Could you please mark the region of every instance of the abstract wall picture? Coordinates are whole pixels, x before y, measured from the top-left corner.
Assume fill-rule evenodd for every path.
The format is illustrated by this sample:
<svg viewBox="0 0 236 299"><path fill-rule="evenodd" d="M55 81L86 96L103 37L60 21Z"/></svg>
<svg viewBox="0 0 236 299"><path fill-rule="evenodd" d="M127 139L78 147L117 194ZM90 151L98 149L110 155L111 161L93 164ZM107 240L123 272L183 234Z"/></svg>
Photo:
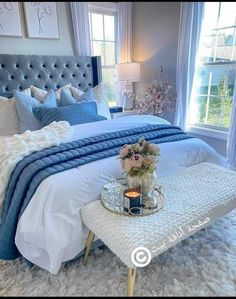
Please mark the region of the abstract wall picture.
<svg viewBox="0 0 236 299"><path fill-rule="evenodd" d="M7 2L3 1L5 2L0 2L0 35L3 36L9 36L22 37L22 32L20 16L19 11L19 3L17 2Z"/></svg>
<svg viewBox="0 0 236 299"><path fill-rule="evenodd" d="M24 2L24 6L26 21L28 37L31 38L59 39L58 21L57 16L56 2Z"/></svg>

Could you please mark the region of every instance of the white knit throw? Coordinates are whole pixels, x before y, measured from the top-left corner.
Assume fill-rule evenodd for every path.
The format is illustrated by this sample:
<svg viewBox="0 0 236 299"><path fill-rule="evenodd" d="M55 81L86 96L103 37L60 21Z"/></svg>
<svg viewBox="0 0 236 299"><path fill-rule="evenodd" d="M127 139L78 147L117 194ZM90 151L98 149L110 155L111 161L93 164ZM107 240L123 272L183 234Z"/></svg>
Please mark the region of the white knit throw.
<svg viewBox="0 0 236 299"><path fill-rule="evenodd" d="M55 122L55 121L50 124L46 126L39 130L33 131L28 130L21 134L16 134L12 136L1 139L0 148L0 212L3 205L6 190L11 174L15 167L17 163L25 157L33 152L39 151L43 149L48 148L52 146L59 145L68 141L72 133L72 129L69 123L65 121Z"/></svg>

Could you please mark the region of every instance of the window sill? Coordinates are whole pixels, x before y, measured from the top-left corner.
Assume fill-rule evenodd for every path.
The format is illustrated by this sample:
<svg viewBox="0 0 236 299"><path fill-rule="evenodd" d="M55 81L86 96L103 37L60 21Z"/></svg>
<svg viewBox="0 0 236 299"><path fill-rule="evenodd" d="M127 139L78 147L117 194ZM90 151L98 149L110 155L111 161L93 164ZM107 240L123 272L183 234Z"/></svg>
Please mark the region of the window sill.
<svg viewBox="0 0 236 299"><path fill-rule="evenodd" d="M227 140L228 135L228 131L220 130L209 128L191 125L187 130L188 133L197 134L195 135L200 135L212 138L223 140Z"/></svg>

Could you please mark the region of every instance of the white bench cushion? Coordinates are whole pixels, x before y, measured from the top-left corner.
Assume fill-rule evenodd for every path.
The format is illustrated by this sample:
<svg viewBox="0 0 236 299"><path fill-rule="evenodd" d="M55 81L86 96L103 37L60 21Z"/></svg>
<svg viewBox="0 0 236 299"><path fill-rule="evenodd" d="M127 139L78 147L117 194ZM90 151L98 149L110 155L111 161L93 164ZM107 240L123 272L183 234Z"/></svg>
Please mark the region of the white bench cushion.
<svg viewBox="0 0 236 299"><path fill-rule="evenodd" d="M236 207L236 172L221 167L213 164L205 162L185 169L173 176L163 177L159 179L159 183L164 187L165 193L165 205L163 209L157 213L143 217L135 217L121 216L110 212L103 207L99 201L91 203L86 206L81 210L81 214L84 224L114 252L129 268L136 268L131 259L132 251L136 248L142 246L146 247L151 253L152 258L161 253L192 234L211 223L216 219L224 215Z"/></svg>

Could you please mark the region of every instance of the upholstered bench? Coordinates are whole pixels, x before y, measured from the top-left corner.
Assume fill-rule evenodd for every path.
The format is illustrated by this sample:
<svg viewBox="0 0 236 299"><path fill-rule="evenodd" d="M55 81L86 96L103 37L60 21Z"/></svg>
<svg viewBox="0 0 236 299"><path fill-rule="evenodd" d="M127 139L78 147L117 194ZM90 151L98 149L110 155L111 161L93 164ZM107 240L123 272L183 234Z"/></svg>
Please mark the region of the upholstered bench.
<svg viewBox="0 0 236 299"><path fill-rule="evenodd" d="M95 235L100 239L126 264L129 269L128 274L128 295L133 295L135 282L136 268L146 266L153 258L199 230L213 222L216 219L225 215L236 207L236 172L221 167L213 164L204 162L187 168L179 172L175 175L160 178L159 183L164 187L165 193L165 205L163 209L156 213L145 217L135 217L121 216L110 212L103 207L99 201L91 203L84 207L81 211L82 218L84 223L90 231L85 250L84 260L84 264L86 264L89 251Z"/></svg>

